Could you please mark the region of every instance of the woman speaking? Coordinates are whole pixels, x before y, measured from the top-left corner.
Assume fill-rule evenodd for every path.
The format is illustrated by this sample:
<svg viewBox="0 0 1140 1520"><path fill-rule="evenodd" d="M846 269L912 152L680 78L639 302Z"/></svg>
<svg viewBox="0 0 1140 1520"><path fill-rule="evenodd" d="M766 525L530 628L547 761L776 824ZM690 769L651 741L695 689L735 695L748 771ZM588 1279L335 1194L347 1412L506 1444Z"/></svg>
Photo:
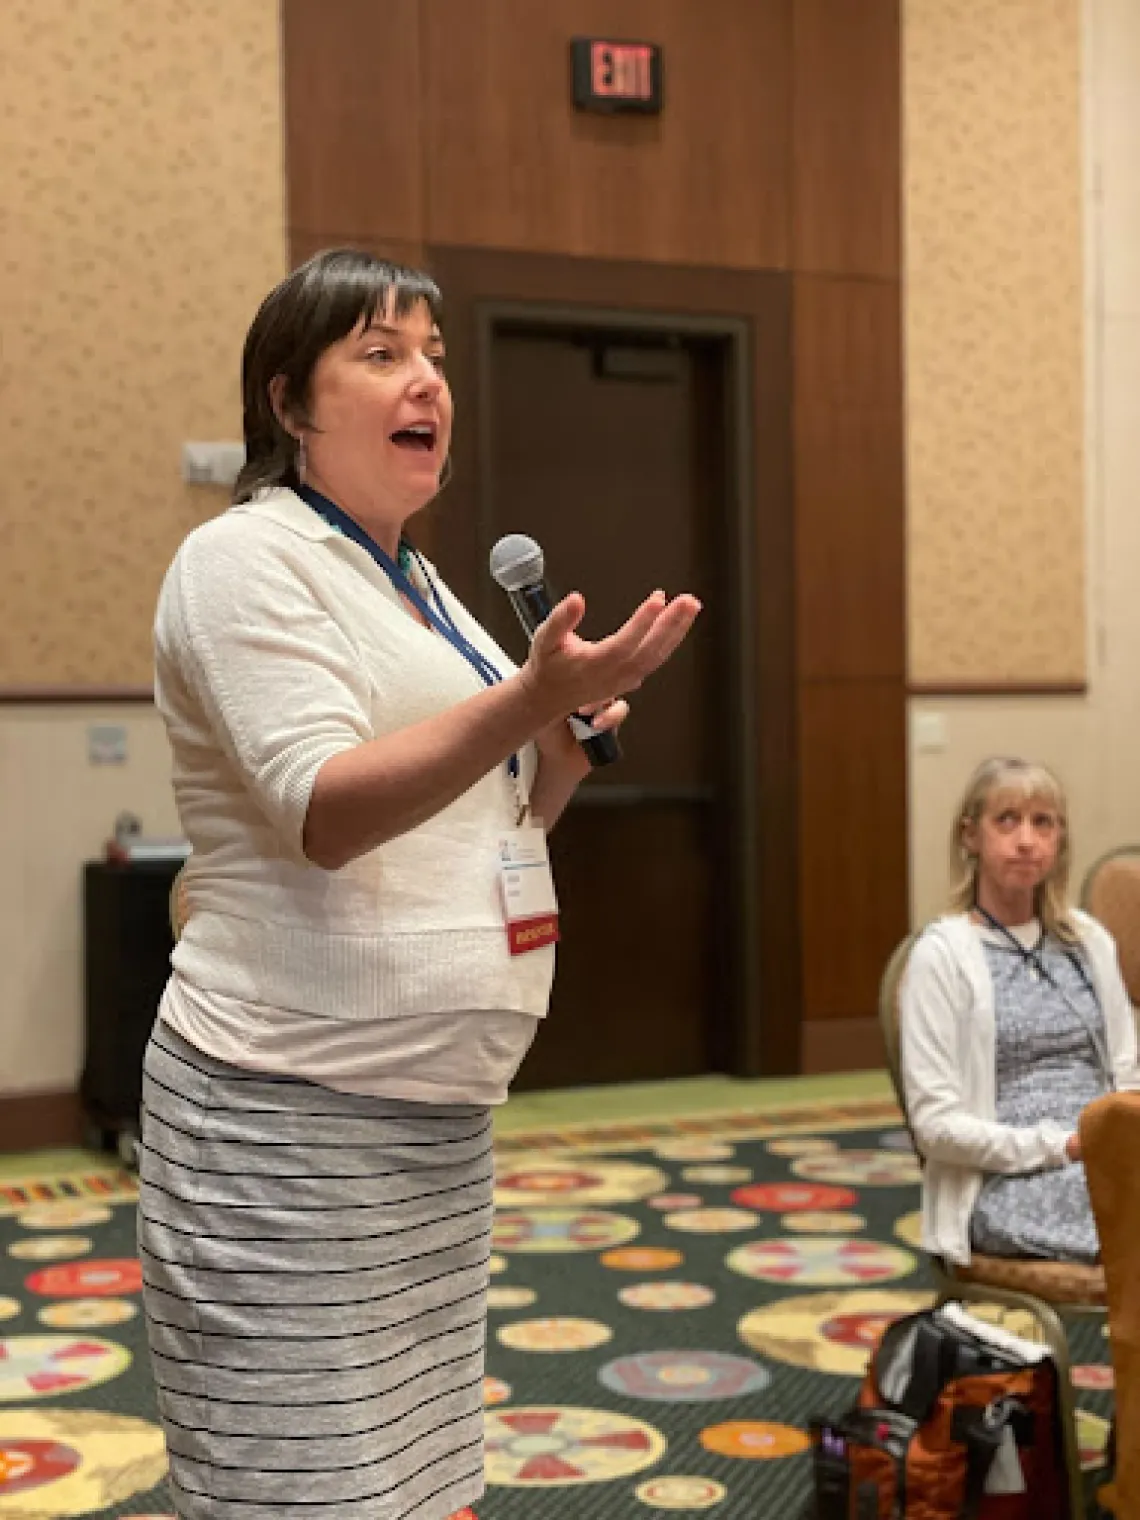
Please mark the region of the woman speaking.
<svg viewBox="0 0 1140 1520"><path fill-rule="evenodd" d="M405 523L437 494L448 460L452 421L437 289L426 275L340 249L314 257L268 295L249 330L242 359L246 463L230 510L189 535L166 576L156 616L156 699L169 733L177 804L192 853L184 884L188 914L145 1063L139 1226L148 1332L169 1456L173 1505L184 1520L262 1520L287 1514L351 1520L443 1520L483 1493L483 1358L492 1201L491 1106L501 1102L549 1004L554 936L517 934L508 878L538 884L530 902L550 909L544 839L589 767L565 720L586 709L602 731L618 728L627 712L623 699L673 653L700 610L693 597L651 594L612 637L581 639L582 596L559 602L518 670L404 538Z"/></svg>

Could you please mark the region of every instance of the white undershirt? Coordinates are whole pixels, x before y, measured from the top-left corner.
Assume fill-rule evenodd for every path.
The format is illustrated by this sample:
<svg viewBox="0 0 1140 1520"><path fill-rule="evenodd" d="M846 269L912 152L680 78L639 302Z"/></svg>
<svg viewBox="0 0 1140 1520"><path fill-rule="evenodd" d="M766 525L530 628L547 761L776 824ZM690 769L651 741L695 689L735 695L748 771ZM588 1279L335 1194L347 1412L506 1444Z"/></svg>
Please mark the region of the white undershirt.
<svg viewBox="0 0 1140 1520"><path fill-rule="evenodd" d="M1022 948L1028 951L1037 948L1043 938L1042 927L1039 919L1035 917L1022 924L1003 926L1005 933L1000 932L987 922L974 923L974 927L984 941L994 944L1008 946L1007 934L1018 941Z"/></svg>
<svg viewBox="0 0 1140 1520"><path fill-rule="evenodd" d="M311 1081L341 1092L431 1103L498 1105L506 1100L508 1087L532 1042L541 1020L531 1015L508 1010L392 1016L366 1020L319 1017L256 1004L198 988L174 972L169 981L158 1013L161 1020L193 1045L218 1060L250 1070Z"/></svg>

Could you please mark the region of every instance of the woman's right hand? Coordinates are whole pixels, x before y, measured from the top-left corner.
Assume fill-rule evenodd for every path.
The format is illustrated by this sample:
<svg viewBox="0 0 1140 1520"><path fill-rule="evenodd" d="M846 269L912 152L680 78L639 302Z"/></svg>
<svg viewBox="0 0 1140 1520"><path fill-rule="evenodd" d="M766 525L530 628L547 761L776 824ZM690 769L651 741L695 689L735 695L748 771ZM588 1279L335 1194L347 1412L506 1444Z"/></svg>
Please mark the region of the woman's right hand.
<svg viewBox="0 0 1140 1520"><path fill-rule="evenodd" d="M670 601L660 590L647 598L618 631L596 643L582 639L576 631L585 613L585 599L576 592L562 599L536 633L520 676L544 715L544 723L632 692L670 657L686 636L702 607L694 596L683 594Z"/></svg>

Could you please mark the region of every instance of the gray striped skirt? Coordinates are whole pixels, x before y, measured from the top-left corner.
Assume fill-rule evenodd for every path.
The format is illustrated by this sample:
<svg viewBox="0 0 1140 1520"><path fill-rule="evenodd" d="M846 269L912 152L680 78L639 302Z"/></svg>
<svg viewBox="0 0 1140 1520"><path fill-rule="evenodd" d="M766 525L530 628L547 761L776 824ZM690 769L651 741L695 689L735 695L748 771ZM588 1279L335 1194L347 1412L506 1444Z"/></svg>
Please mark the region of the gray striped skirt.
<svg viewBox="0 0 1140 1520"><path fill-rule="evenodd" d="M429 1105L344 1095L313 1084L240 1070L211 1059L159 1023L146 1054L138 1232L147 1325L160 1414L167 1440L172 1504L183 1520L266 1520L271 1514L356 1520L443 1520L483 1493L483 1380L486 1296L492 1215L491 1123L487 1108Z"/></svg>

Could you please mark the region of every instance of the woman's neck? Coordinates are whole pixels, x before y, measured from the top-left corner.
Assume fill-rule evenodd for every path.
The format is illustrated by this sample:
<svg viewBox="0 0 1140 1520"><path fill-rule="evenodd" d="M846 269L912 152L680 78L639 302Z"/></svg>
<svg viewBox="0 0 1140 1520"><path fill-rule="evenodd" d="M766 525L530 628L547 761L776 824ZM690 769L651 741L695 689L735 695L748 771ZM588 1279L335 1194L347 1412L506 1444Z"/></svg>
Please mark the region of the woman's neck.
<svg viewBox="0 0 1140 1520"><path fill-rule="evenodd" d="M979 880L977 887L976 902L980 912L1007 927L1029 923L1036 915L1035 894L1032 888L1002 891L991 882Z"/></svg>
<svg viewBox="0 0 1140 1520"><path fill-rule="evenodd" d="M345 489L338 489L311 471L305 483L332 502L351 517L390 558L396 559L403 529L403 519L391 513L390 504L365 499L361 494Z"/></svg>

